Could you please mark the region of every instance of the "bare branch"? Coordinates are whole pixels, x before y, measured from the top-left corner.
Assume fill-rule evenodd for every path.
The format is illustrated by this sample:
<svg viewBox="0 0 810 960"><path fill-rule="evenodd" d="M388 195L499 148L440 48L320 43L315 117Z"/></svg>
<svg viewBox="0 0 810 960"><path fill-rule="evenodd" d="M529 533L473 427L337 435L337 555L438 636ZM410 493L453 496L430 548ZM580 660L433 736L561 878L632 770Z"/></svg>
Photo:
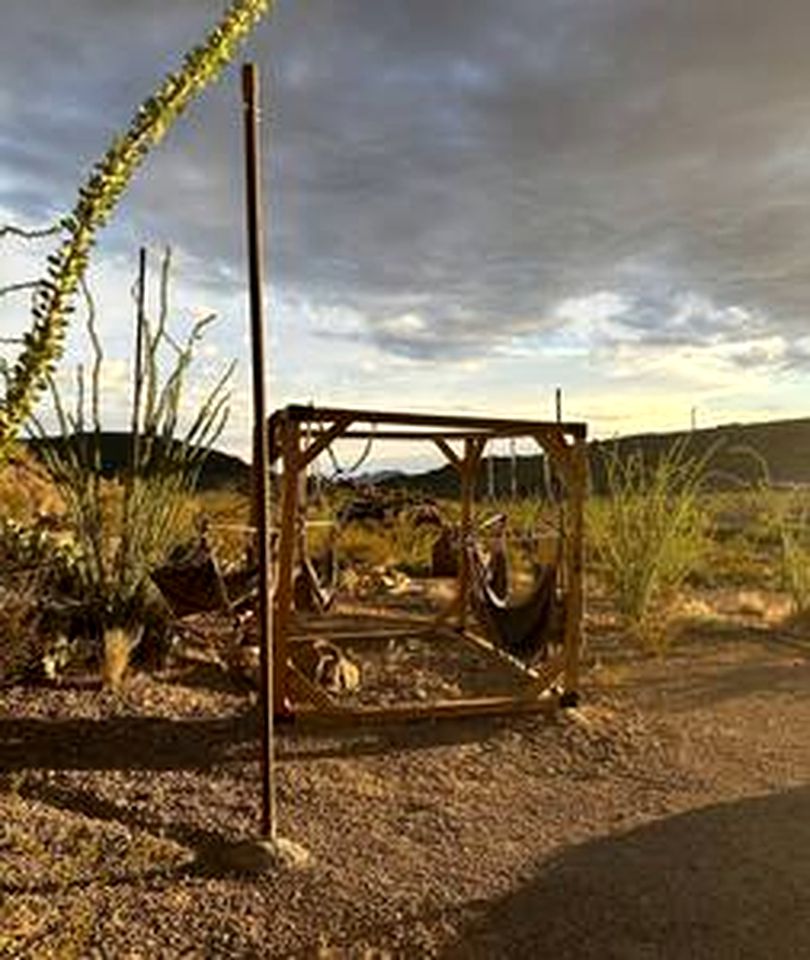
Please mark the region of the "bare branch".
<svg viewBox="0 0 810 960"><path fill-rule="evenodd" d="M22 228L12 224L8 224L0 227L0 239L9 236L13 236L20 237L24 239L36 239L48 237L57 234L63 229L61 225L57 223L49 227L43 228L28 229Z"/></svg>

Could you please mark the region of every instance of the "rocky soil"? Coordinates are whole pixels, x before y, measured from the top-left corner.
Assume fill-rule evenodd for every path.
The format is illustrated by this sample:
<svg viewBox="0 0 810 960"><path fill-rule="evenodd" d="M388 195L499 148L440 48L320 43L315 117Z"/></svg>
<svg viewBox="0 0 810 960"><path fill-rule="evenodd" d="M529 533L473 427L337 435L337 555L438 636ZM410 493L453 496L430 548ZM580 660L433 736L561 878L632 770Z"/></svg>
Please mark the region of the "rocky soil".
<svg viewBox="0 0 810 960"><path fill-rule="evenodd" d="M19 687L0 691L0 957L274 957L643 958L810 957L810 640L758 620L730 615L696 620L664 660L628 652L609 631L593 628L583 705L556 718L424 722L393 728L336 730L285 726L278 737L279 831L310 850L310 867L256 876L233 872L227 852L256 833L260 809L256 696L205 664L164 674L135 674L118 697L100 690L96 678L76 678L57 687Z"/></svg>

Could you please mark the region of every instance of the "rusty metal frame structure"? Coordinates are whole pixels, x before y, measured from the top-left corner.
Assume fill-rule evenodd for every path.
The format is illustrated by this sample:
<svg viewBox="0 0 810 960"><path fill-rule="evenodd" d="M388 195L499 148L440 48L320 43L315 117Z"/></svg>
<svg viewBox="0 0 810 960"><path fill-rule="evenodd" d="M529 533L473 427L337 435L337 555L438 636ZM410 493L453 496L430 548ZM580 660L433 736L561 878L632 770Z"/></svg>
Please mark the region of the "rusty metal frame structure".
<svg viewBox="0 0 810 960"><path fill-rule="evenodd" d="M577 422L550 422L471 416L459 416L291 405L275 412L267 421L271 461L280 467L280 504L275 575L272 649L274 694L277 715L316 716L331 720L391 722L397 720L533 712L576 704L578 696L583 600L583 515L586 486L586 424ZM307 467L337 439L367 440L371 436L380 441L428 442L438 448L459 475L461 494L460 533L464 544L473 533L473 501L477 471L487 442L499 438L531 438L547 454L566 491L566 520L562 558L564 621L562 648L536 670L530 670L487 642L469 626L471 573L465 549L461 549L456 594L453 603L433 621L414 620L412 631L470 644L502 665L507 662L525 689L513 696L492 696L379 706L344 706L300 672L289 655L292 643L318 638L317 624L300 629L293 612L293 585L298 545L297 529L302 485ZM358 639L391 638L398 631L385 628L382 619L374 631L351 634ZM561 692L552 694L551 687L561 681Z"/></svg>

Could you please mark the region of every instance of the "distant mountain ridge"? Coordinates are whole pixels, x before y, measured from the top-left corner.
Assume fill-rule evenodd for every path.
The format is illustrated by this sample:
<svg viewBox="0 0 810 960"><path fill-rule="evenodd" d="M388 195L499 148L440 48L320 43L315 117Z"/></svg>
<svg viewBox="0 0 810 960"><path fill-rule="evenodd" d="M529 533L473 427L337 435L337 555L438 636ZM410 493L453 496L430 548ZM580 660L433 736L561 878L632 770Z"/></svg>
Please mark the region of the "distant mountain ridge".
<svg viewBox="0 0 810 960"><path fill-rule="evenodd" d="M686 455L698 457L710 456L709 469L719 482L725 477L728 483L753 483L767 478L774 484L810 485L810 417L748 424L733 423L709 428L665 433L644 433L604 440L593 440L588 445L591 489L597 494L605 491L605 457L614 451L621 459L639 452L647 462L654 462L675 444L684 444ZM401 475L382 484L438 497L456 498L460 494L457 471L449 465L417 475ZM539 447L538 455L517 457L515 482L518 496L545 494L546 479ZM512 465L510 457L495 456L493 466L494 484L497 497L510 497L512 483ZM475 494L479 498L486 494L488 486L488 466L485 461L479 471Z"/></svg>
<svg viewBox="0 0 810 960"><path fill-rule="evenodd" d="M744 482L763 480L763 462L772 483L810 485L810 417L745 424L734 423L703 429L665 433L642 433L613 439L592 441L588 444L592 490L603 493L605 454L615 450L621 458L637 452L652 462L675 443L685 443L688 455L705 456L712 450L711 469L719 476L725 475ZM403 489L439 498L459 496L458 476L450 464L437 469L416 474L387 470L368 473L355 479L382 487ZM200 474L198 490L229 489L247 492L250 486L250 465L237 456L214 450L209 454ZM113 477L125 472L130 461L131 439L127 432L102 432L101 449L104 476ZM517 457L516 482L518 495L535 495L545 491L543 459L538 450L538 456ZM502 498L510 495L512 480L511 457L495 456L493 466L496 491ZM488 467L483 463L478 478L476 495L480 497L486 493ZM35 455L44 441L33 438L26 442ZM59 438L50 438L50 442L64 442Z"/></svg>
<svg viewBox="0 0 810 960"><path fill-rule="evenodd" d="M201 469L197 486L197 490L230 489L247 492L250 485L250 466L239 457L216 450L210 450ZM102 475L109 478L118 476L126 472L131 461L131 434L127 432L115 432L103 431L100 436ZM41 457L41 448L46 444L62 445L66 442L61 436L42 438L31 438L24 442L36 456ZM75 435L69 439L74 443L79 443L82 435Z"/></svg>

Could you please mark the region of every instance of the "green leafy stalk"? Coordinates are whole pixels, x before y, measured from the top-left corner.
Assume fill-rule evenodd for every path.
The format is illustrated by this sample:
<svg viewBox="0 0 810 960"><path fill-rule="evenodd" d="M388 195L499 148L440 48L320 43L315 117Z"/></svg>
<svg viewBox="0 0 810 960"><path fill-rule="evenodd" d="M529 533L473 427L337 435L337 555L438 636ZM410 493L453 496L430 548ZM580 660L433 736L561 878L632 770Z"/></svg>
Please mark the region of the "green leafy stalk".
<svg viewBox="0 0 810 960"><path fill-rule="evenodd" d="M71 214L59 222L64 239L56 251L48 257L47 275L37 283L33 296L31 329L23 337L23 350L12 368L7 371L5 394L0 405L0 460L4 456L18 430L31 414L38 395L45 387L62 352L66 332L97 232L105 224L138 168L152 147L160 141L190 101L211 83L232 60L238 47L272 5L272 0L233 0L220 21L202 44L196 47L185 57L181 69L168 75L157 91L139 107L126 133L116 138L80 189L77 202Z"/></svg>
<svg viewBox="0 0 810 960"><path fill-rule="evenodd" d="M662 625L659 621L668 601L693 569L705 548L707 521L701 498L708 474L707 465L715 449L700 457L689 456L686 443L675 443L652 465L646 464L640 452L621 455L618 447L606 453L607 497L588 503L588 531L592 555L622 618L639 638L654 645L663 639L657 632Z"/></svg>

